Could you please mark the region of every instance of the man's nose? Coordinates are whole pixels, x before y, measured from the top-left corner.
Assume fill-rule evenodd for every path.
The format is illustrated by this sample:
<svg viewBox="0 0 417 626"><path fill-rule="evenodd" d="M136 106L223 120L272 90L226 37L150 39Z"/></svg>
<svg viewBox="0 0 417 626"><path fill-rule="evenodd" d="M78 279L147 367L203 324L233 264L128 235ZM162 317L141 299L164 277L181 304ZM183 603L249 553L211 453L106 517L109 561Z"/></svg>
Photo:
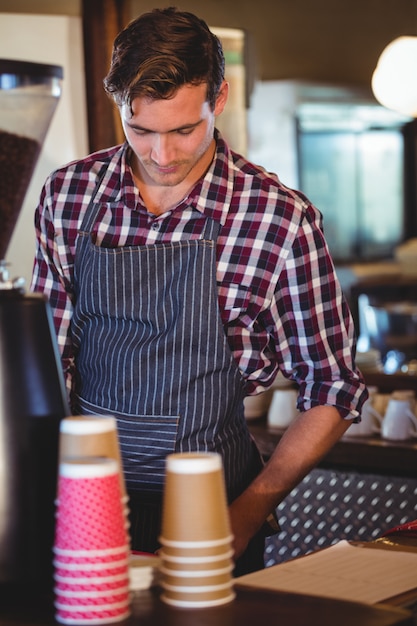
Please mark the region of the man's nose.
<svg viewBox="0 0 417 626"><path fill-rule="evenodd" d="M173 142L172 138L167 134L159 134L155 136L152 148L152 158L160 165L167 165L171 163L173 159Z"/></svg>

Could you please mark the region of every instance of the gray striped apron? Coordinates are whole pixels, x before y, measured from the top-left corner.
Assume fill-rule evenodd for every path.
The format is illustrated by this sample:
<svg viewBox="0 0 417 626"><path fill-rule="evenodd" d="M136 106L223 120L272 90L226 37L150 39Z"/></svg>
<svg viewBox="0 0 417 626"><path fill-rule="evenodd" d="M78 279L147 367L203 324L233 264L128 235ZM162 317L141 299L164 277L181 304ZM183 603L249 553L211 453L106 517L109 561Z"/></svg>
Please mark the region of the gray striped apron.
<svg viewBox="0 0 417 626"><path fill-rule="evenodd" d="M78 412L82 414L110 414L116 416L126 485L130 498L132 545L134 549L150 551L156 550L166 455L175 451L216 451L222 455L229 502L233 500L248 484L259 469L258 457L247 429L243 411L244 382L227 342L218 307L216 276L216 240L219 224L208 218L202 239L119 248L97 247L92 240L91 232L101 206L93 197L87 210L77 242L75 261L76 301L72 324L72 334L76 357Z"/></svg>

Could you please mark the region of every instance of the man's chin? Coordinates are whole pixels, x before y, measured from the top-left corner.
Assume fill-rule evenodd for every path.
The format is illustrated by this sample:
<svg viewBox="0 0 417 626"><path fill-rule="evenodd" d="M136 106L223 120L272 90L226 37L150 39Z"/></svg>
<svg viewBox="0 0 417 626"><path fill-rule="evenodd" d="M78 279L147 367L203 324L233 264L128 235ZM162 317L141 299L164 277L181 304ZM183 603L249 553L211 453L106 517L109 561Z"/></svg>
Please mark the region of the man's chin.
<svg viewBox="0 0 417 626"><path fill-rule="evenodd" d="M177 185L183 182L187 175L187 172L182 170L177 166L170 168L153 168L147 171L148 176L150 180L154 184L162 186L172 187Z"/></svg>

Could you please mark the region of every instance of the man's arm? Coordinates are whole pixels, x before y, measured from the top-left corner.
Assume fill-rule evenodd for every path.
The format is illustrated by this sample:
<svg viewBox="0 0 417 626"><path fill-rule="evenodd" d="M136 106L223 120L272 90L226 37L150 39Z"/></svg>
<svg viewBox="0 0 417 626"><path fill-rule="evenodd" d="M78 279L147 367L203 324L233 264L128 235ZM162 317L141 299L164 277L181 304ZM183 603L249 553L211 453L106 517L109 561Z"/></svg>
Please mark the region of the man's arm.
<svg viewBox="0 0 417 626"><path fill-rule="evenodd" d="M285 432L270 459L261 472L249 486L230 506L231 523L234 540L235 558L239 557L245 550L249 541L262 526L265 520L285 497L317 464L341 437L350 425L351 420L342 418L336 408L329 406L316 406L302 413L295 419Z"/></svg>

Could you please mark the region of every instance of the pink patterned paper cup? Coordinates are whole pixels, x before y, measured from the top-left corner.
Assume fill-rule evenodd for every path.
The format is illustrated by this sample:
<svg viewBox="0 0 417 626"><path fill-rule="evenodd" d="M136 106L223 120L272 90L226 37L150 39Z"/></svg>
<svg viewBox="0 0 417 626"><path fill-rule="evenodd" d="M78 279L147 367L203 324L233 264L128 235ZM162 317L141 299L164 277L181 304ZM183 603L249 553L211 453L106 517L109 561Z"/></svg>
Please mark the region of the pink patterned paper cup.
<svg viewBox="0 0 417 626"><path fill-rule="evenodd" d="M60 463L58 481L58 505L56 518L55 539L54 546L59 549L80 550L101 550L124 547L130 543L126 527L126 518L121 500L120 485L118 474L117 462L113 459L93 457L92 458L72 459Z"/></svg>
<svg viewBox="0 0 417 626"><path fill-rule="evenodd" d="M85 566L77 566L77 569L72 569L56 567L54 573L55 579L66 579L70 580L83 578L94 579L92 578L108 579L109 577L120 576L126 576L128 572L128 566L126 562L124 565L117 567L110 567L107 565L103 566L99 569L96 567L92 569Z"/></svg>
<svg viewBox="0 0 417 626"><path fill-rule="evenodd" d="M123 587L129 587L130 581L129 577L113 577L113 580L103 579L68 579L64 578L60 579L55 579L55 593L59 594L63 592L71 592L75 593L80 592L113 592Z"/></svg>
<svg viewBox="0 0 417 626"><path fill-rule="evenodd" d="M78 600L78 599L82 600L106 598L114 598L118 597L123 598L126 596L129 597L130 590L128 586L124 585L111 590L82 591L62 590L55 586L54 591L56 598L67 598L69 604L73 599Z"/></svg>
<svg viewBox="0 0 417 626"><path fill-rule="evenodd" d="M95 559L99 559L95 562L99 562L101 559L118 560L126 555L130 556L130 549L128 543L114 548L93 550L85 549L63 549L56 546L53 547L53 551L56 556L61 559L65 558L72 559L84 558L88 561Z"/></svg>
<svg viewBox="0 0 417 626"><path fill-rule="evenodd" d="M65 568L66 566L70 569L76 569L76 566L80 565L84 565L88 568L94 569L94 566L100 566L104 565L113 566L118 566L129 562L130 558L130 550L123 548L125 549L109 554L94 554L90 556L85 554L75 555L61 554L57 553L53 563L55 567L60 567Z"/></svg>
<svg viewBox="0 0 417 626"><path fill-rule="evenodd" d="M85 575L83 572L79 577L74 576L70 576L62 575L58 573L54 572L54 580L59 583L78 584L88 584L90 583L96 585L107 584L111 584L114 582L124 581L127 576L125 571L117 575L111 574L105 576L95 573L90 573L93 575Z"/></svg>
<svg viewBox="0 0 417 626"><path fill-rule="evenodd" d="M93 603L87 604L68 604L65 602L55 601L54 605L57 610L61 611L66 611L76 613L79 611L84 611L105 612L103 611L125 612L128 606L129 606L129 602L125 600L121 602L108 602L99 606Z"/></svg>
<svg viewBox="0 0 417 626"><path fill-rule="evenodd" d="M129 593L124 593L120 594L109 594L101 596L91 596L93 595L86 596L70 597L63 595L56 596L54 604L55 608L62 608L64 607L68 609L71 607L96 607L101 608L110 605L121 605L128 606L129 602Z"/></svg>
<svg viewBox="0 0 417 626"><path fill-rule="evenodd" d="M64 624L79 625L107 624L124 620L130 615L130 608L124 606L119 608L111 608L98 610L93 607L93 609L87 609L87 607L78 607L80 608L71 607L71 610L61 608L56 610L55 619L59 622Z"/></svg>

